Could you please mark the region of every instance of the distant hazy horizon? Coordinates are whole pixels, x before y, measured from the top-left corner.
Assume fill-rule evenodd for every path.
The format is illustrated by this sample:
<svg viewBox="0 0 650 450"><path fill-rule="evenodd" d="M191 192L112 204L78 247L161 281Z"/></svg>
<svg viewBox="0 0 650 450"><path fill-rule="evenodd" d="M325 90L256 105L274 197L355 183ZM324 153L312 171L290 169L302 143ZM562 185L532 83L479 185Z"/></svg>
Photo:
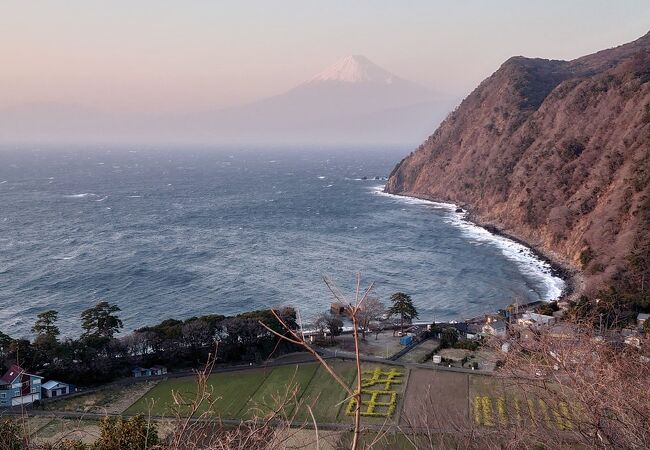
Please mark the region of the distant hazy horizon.
<svg viewBox="0 0 650 450"><path fill-rule="evenodd" d="M128 117L129 126L140 127L162 116L190 114L241 105L282 94L309 79L346 55L361 54L391 73L422 86L448 100L430 114L433 128L443 109L453 108L448 99L461 99L510 56L518 55L567 60L634 40L647 32L650 3L641 1L609 2L602 1L548 2L536 5L508 0L496 2L412 2L407 6L384 2L325 2L318 4L294 1L233 3L152 1L139 2L113 1L24 2L9 0L0 5L0 53L4 61L0 76L0 110L30 114L29 108L78 118L75 128L82 133L91 115ZM87 133L107 141L123 128L109 126L99 134L94 120Z"/></svg>

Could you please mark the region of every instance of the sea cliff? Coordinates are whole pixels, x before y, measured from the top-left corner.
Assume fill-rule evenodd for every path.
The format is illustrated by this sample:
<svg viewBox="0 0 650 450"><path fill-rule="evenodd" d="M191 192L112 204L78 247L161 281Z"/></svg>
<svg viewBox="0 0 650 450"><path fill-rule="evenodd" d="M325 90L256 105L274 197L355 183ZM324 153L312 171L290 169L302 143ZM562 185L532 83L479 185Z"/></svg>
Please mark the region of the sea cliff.
<svg viewBox="0 0 650 450"><path fill-rule="evenodd" d="M386 184L386 192L434 200L451 201L469 209L473 220L526 242L556 261L581 273L584 281L578 291L588 293L610 286L639 294L650 279L650 37L649 33L634 42L569 61L563 61L512 57L476 88L427 140L395 167Z"/></svg>

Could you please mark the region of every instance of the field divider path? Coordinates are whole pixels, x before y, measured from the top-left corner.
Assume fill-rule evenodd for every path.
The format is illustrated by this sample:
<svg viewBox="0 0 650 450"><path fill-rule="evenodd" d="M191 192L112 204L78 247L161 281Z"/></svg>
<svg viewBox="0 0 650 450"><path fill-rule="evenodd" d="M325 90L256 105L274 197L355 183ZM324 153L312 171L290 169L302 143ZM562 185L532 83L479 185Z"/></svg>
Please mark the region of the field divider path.
<svg viewBox="0 0 650 450"><path fill-rule="evenodd" d="M301 406L300 401L307 391L308 392L309 387L313 381L316 377L316 375L322 367L318 362L317 365L318 363L316 370L314 370L311 377L310 378L308 383L301 389L300 396L299 398L296 398L296 409L297 409Z"/></svg>
<svg viewBox="0 0 650 450"><path fill-rule="evenodd" d="M399 401L397 406L396 411L395 423L399 425L400 423L402 412L404 408L407 390L408 388L408 384L410 380L411 371L405 368L405 374L402 392L399 398Z"/></svg>
<svg viewBox="0 0 650 450"><path fill-rule="evenodd" d="M262 387L269 376L269 374L274 370L272 369L267 372L264 373L264 377L250 396L251 400L260 389ZM250 402L246 401L238 411L234 414L233 415L237 417L242 417L241 413L248 404Z"/></svg>

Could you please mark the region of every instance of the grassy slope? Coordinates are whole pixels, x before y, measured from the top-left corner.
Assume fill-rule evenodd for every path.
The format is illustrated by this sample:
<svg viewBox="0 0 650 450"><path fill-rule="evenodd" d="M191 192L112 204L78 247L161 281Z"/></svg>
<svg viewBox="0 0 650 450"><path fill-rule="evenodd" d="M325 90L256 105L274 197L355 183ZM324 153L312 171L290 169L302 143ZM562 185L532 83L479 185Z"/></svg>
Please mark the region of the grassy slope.
<svg viewBox="0 0 650 450"><path fill-rule="evenodd" d="M312 379L319 366L315 363L308 363L310 364L291 365L276 367L266 378L263 383L253 394L250 399L239 412L238 416L244 417L259 416L264 415L277 408L280 403L284 402L285 398L295 392L295 400L299 401L303 392ZM295 404L295 401L288 400L286 411L289 415Z"/></svg>
<svg viewBox="0 0 650 450"><path fill-rule="evenodd" d="M213 403L215 413L225 418L234 418L246 403L250 397L264 381L269 371L261 370L253 370L214 374L209 377L209 384L212 389L212 398L217 400ZM192 377L165 380L160 383L146 395L131 406L125 413L130 414L135 414L139 413L148 414L151 409L151 415L173 415L173 404L172 391L177 392L186 398L190 398L196 393L196 378ZM209 409L206 403L200 411ZM154 406L150 407L153 399Z"/></svg>
<svg viewBox="0 0 650 450"><path fill-rule="evenodd" d="M306 420L311 421L311 417L308 410L307 406L310 406L317 421L322 422L336 422L339 411L346 402L343 402L347 395L345 391L332 377L323 367L319 368L312 380L305 390L301 399L302 403L296 415L296 420ZM356 369L353 363L345 362L335 362L330 364L340 377L350 385L355 378Z"/></svg>

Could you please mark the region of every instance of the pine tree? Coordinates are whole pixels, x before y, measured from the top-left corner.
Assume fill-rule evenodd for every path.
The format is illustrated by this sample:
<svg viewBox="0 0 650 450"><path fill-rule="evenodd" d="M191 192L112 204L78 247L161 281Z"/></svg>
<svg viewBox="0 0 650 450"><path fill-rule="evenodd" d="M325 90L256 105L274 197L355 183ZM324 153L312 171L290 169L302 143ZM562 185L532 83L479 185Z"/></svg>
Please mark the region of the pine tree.
<svg viewBox="0 0 650 450"><path fill-rule="evenodd" d="M88 309L81 313L82 323L82 327L84 331L81 338L90 338L111 339L123 326L122 322L115 313L121 311L119 307L115 305L110 305L108 302L102 301L92 308Z"/></svg>
<svg viewBox="0 0 650 450"><path fill-rule="evenodd" d="M400 315L400 330L403 334L403 325L405 320L410 320L418 318L418 314L410 296L402 292L398 292L391 295L390 299L393 303L388 312L389 316Z"/></svg>
<svg viewBox="0 0 650 450"><path fill-rule="evenodd" d="M58 319L58 312L54 310L51 310L44 312L37 315L37 320L32 328L33 332L40 336L45 336L51 338L56 338L60 334L60 330L55 324Z"/></svg>

